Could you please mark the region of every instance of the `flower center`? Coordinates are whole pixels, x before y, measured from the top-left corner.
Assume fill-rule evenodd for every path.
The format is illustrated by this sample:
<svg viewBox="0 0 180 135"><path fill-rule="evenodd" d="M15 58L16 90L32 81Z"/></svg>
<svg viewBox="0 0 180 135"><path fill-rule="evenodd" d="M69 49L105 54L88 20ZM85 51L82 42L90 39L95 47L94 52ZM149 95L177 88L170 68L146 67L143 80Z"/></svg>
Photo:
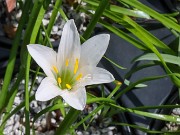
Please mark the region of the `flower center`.
<svg viewBox="0 0 180 135"><path fill-rule="evenodd" d="M66 59L65 63L65 67L59 72L57 67L56 66L52 66L52 70L57 81L57 84L62 90L65 89L71 90L73 86L74 86L76 82L80 80L83 76L82 73L77 74L77 73L79 66L79 61L77 58L74 63L73 68L72 68L69 64L69 59ZM73 69L73 72L72 70Z"/></svg>

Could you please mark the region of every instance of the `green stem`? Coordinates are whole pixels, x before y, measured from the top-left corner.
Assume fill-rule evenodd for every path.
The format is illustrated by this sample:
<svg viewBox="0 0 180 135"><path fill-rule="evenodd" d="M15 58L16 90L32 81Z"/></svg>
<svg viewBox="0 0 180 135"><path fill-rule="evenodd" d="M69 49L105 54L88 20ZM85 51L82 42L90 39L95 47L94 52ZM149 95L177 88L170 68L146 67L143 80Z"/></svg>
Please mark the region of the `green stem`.
<svg viewBox="0 0 180 135"><path fill-rule="evenodd" d="M60 125L59 128L58 127L55 133L55 135L64 135L66 132L77 118L81 111L77 110L76 110L73 108L72 107L68 113L65 118Z"/></svg>
<svg viewBox="0 0 180 135"><path fill-rule="evenodd" d="M30 115L29 110L29 91L28 87L29 81L29 76L30 62L31 58L29 54L28 53L27 60L26 68L25 75L26 73L25 78L25 120L26 118L25 122L26 128L25 127L26 132L25 130L26 135L30 135L30 120L29 115L30 117L29 113Z"/></svg>
<svg viewBox="0 0 180 135"><path fill-rule="evenodd" d="M91 35L92 32L101 16L102 16L103 13L109 3L109 0L101 0L101 1L98 7L95 12L95 13L92 18L92 19L87 27L87 30L84 32L83 37L86 39L88 39Z"/></svg>

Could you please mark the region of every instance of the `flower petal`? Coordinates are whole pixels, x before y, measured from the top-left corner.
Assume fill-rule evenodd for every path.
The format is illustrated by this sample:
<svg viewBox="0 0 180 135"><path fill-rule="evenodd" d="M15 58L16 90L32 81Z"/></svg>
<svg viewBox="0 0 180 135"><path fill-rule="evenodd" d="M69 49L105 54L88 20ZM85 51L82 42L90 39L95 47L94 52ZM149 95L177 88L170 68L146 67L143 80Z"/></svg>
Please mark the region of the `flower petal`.
<svg viewBox="0 0 180 135"><path fill-rule="evenodd" d="M85 87L78 87L80 88L69 90L71 91L67 91L61 95L65 101L67 103L74 108L78 110L83 110L86 104L86 98L87 100Z"/></svg>
<svg viewBox="0 0 180 135"><path fill-rule="evenodd" d="M60 65L65 65L65 61L69 59L70 62L74 64L75 60L75 59L79 59L80 57L80 51L81 47L80 44L80 40L78 32L74 22L74 20L68 20L63 29L62 35L58 51L58 55L57 59L59 63L57 64Z"/></svg>
<svg viewBox="0 0 180 135"><path fill-rule="evenodd" d="M56 65L56 55L57 55L55 51L52 49L48 47L36 44L31 44L27 46L28 50L30 54L36 62L43 70L47 76L53 76L52 69L53 64L55 67Z"/></svg>
<svg viewBox="0 0 180 135"><path fill-rule="evenodd" d="M102 58L107 48L109 43L110 35L108 34L102 34L95 36L91 38L84 43L81 48L81 52L80 67L85 66L83 65L87 65L96 66L99 62L101 58Z"/></svg>
<svg viewBox="0 0 180 135"><path fill-rule="evenodd" d="M112 74L108 71L102 68L96 67L84 66L86 67L83 67L80 71L83 75L84 73L84 77L81 79L79 84L76 85L79 85L84 86L88 85L97 84L105 83L109 83L115 80Z"/></svg>
<svg viewBox="0 0 180 135"><path fill-rule="evenodd" d="M38 87L37 91L35 95L35 99L39 101L46 101L51 99L57 96L61 95L65 92L64 90L62 91L57 85L57 83L55 79L53 78L47 77L43 79L39 87Z"/></svg>

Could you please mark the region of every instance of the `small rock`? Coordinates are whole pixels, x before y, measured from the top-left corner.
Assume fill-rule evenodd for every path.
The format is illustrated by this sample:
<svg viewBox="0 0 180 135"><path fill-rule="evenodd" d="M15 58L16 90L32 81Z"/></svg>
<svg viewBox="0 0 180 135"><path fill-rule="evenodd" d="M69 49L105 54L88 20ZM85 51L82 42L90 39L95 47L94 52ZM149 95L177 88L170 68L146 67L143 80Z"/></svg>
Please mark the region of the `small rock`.
<svg viewBox="0 0 180 135"><path fill-rule="evenodd" d="M7 126L4 130L4 134L8 134L7 135L13 130L13 126L11 125L9 126Z"/></svg>
<svg viewBox="0 0 180 135"><path fill-rule="evenodd" d="M109 130L113 130L117 127L113 126L108 127Z"/></svg>
<svg viewBox="0 0 180 135"><path fill-rule="evenodd" d="M79 135L83 135L83 133L79 131L75 134Z"/></svg>
<svg viewBox="0 0 180 135"><path fill-rule="evenodd" d="M113 132L112 131L108 131L108 135L113 135Z"/></svg>
<svg viewBox="0 0 180 135"><path fill-rule="evenodd" d="M10 126L14 124L14 120L10 119L7 121L7 122L6 126Z"/></svg>
<svg viewBox="0 0 180 135"><path fill-rule="evenodd" d="M175 109L174 108L172 112L174 113L172 114L179 115L180 115L180 108L176 108Z"/></svg>
<svg viewBox="0 0 180 135"><path fill-rule="evenodd" d="M20 123L18 122L16 122L13 128L13 130L15 130L19 128Z"/></svg>
<svg viewBox="0 0 180 135"><path fill-rule="evenodd" d="M52 112L52 115L55 119L56 115L56 114L53 110Z"/></svg>
<svg viewBox="0 0 180 135"><path fill-rule="evenodd" d="M21 102L20 97L15 97L14 102L15 105L19 105Z"/></svg>
<svg viewBox="0 0 180 135"><path fill-rule="evenodd" d="M42 119L41 124L42 127L46 127L46 120L44 119Z"/></svg>
<svg viewBox="0 0 180 135"><path fill-rule="evenodd" d="M58 29L58 26L53 26L52 31L57 33Z"/></svg>
<svg viewBox="0 0 180 135"><path fill-rule="evenodd" d="M86 131L83 131L83 135L90 135L90 133Z"/></svg>
<svg viewBox="0 0 180 135"><path fill-rule="evenodd" d="M101 135L100 131L97 131L93 132L93 134L91 135Z"/></svg>
<svg viewBox="0 0 180 135"><path fill-rule="evenodd" d="M106 128L102 129L101 130L102 133L107 133L109 130Z"/></svg>
<svg viewBox="0 0 180 135"><path fill-rule="evenodd" d="M51 123L54 124L56 123L56 120L53 118L51 118Z"/></svg>
<svg viewBox="0 0 180 135"><path fill-rule="evenodd" d="M33 107L31 108L37 108L38 106L37 101L32 101L30 105L31 106Z"/></svg>
<svg viewBox="0 0 180 135"><path fill-rule="evenodd" d="M57 35L61 36L62 34L62 30L61 30L57 32Z"/></svg>
<svg viewBox="0 0 180 135"><path fill-rule="evenodd" d="M49 24L49 20L45 19L43 19L42 22L44 26L47 26Z"/></svg>
<svg viewBox="0 0 180 135"><path fill-rule="evenodd" d="M37 113L41 111L41 107L39 106L35 108L34 107L34 112Z"/></svg>
<svg viewBox="0 0 180 135"><path fill-rule="evenodd" d="M52 42L56 41L54 39L50 38L50 41Z"/></svg>
<svg viewBox="0 0 180 135"><path fill-rule="evenodd" d="M19 21L21 17L22 14L22 10L19 10L16 14L16 20Z"/></svg>

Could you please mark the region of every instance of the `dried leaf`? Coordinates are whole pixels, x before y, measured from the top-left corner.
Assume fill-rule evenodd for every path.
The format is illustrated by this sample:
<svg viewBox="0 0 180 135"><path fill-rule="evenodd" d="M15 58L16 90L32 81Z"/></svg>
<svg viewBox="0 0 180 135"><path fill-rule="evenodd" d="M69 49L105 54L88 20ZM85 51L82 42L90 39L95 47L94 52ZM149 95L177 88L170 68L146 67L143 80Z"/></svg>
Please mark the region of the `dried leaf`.
<svg viewBox="0 0 180 135"><path fill-rule="evenodd" d="M16 0L6 0L6 5L7 11L9 14L12 10L13 12L13 10L16 6Z"/></svg>

